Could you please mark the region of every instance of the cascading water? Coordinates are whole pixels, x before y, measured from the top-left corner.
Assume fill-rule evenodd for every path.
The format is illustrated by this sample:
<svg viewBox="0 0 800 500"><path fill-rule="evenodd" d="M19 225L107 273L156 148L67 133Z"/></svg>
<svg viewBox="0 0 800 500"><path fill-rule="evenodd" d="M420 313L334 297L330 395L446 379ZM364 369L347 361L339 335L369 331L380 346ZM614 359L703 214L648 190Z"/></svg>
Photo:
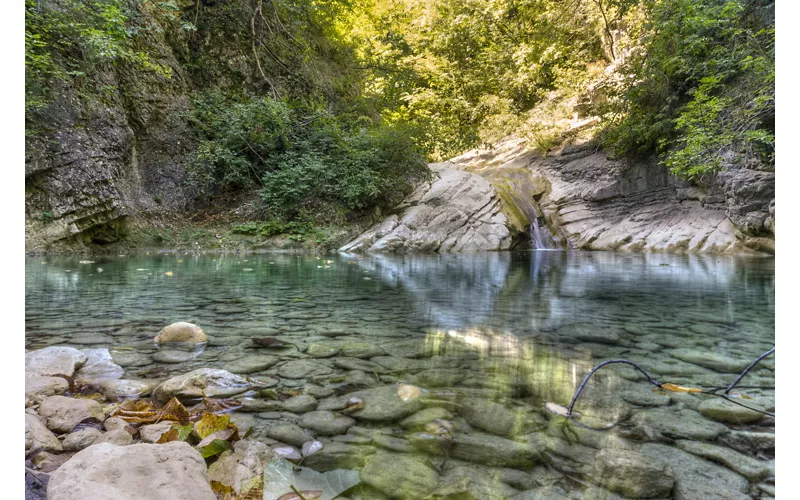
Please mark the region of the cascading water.
<svg viewBox="0 0 800 500"><path fill-rule="evenodd" d="M543 219L541 217L537 217L530 226L531 248L534 249L549 249L553 248L551 242L552 238L549 233L546 227L544 227Z"/></svg>

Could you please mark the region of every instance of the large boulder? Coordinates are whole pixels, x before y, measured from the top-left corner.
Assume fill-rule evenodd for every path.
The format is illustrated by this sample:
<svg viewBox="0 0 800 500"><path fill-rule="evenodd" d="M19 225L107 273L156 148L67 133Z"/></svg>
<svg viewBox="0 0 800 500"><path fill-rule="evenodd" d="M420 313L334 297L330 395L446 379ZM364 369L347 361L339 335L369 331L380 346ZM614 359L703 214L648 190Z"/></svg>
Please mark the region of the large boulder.
<svg viewBox="0 0 800 500"><path fill-rule="evenodd" d="M123 447L107 443L96 444L79 452L52 474L47 491L47 500L83 500L91 498L111 498L118 500L216 500L216 496L211 489L205 463L200 454L185 442L171 442L163 444L137 444Z"/></svg>
<svg viewBox="0 0 800 500"><path fill-rule="evenodd" d="M37 404L47 397L66 393L69 388L69 383L66 379L73 377L76 371L87 362L87 356L76 349L69 347L48 347L46 348L27 352L25 356L25 387L26 407Z"/></svg>
<svg viewBox="0 0 800 500"><path fill-rule="evenodd" d="M163 328L154 339L156 343L186 342L197 343L207 342L208 338L205 332L198 326L194 324L186 322L177 322Z"/></svg>
<svg viewBox="0 0 800 500"><path fill-rule="evenodd" d="M43 400L39 407L39 412L41 416L45 418L47 427L54 432L63 433L71 432L74 426L83 420L91 417L96 418L102 421L104 418L104 413L101 405L96 401L85 399L79 399L62 396L50 396Z"/></svg>
<svg viewBox="0 0 800 500"><path fill-rule="evenodd" d="M257 381L245 378L220 369L200 368L179 376L173 377L160 384L153 392L153 396L160 401L165 402L174 397L182 398L213 397L227 397L242 393L259 385Z"/></svg>
<svg viewBox="0 0 800 500"><path fill-rule="evenodd" d="M31 351L25 354L25 373L42 376L48 376L54 374L64 375L68 377L72 377L77 369L84 365L88 359L87 355L71 347L47 347L47 348Z"/></svg>

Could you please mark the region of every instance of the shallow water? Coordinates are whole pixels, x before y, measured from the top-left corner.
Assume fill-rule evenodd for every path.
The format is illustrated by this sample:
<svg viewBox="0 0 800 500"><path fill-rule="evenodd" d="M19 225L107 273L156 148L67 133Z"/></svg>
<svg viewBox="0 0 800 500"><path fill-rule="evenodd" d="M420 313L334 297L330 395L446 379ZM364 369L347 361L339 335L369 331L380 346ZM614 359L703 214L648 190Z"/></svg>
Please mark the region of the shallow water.
<svg viewBox="0 0 800 500"><path fill-rule="evenodd" d="M623 358L636 362L662 382L705 388L727 386L748 363L774 345L774 259L716 256L533 251L529 252L409 256L212 255L166 254L84 257L30 257L26 259L26 348L33 349L53 345L108 349L126 370L125 378L161 378L203 367L250 371L235 361L277 355L278 363L248 376L274 380L277 390L315 386L322 406L325 394L407 382L422 387L426 406L446 409L463 450L471 438L496 435L545 452L540 456L493 461L479 455L487 443L473 443L476 453L434 450L416 442L422 438L395 421L361 421L345 435L322 439L324 443L343 442L358 458L344 462L353 468L402 453L437 473L434 482L419 485L411 481L406 497L422 497L436 489L461 489L501 498L527 489L558 496L600 495L591 485L602 484L620 492L625 488L602 482L595 453L604 449L631 449L645 456L674 454L684 463L687 451L705 463L720 462L701 480L673 465L681 489L699 491L716 482L747 498L770 494L772 483L767 474L755 474L740 484L743 465L724 464L720 448L768 465L775 450L747 444L740 432L773 433L773 418L747 424L717 424L695 410L713 396L667 393L649 386L634 369L620 364L604 368L592 378L576 406L584 424L612 429L600 432L573 426L568 430L543 409L546 401L567 406L578 384L592 366L606 359ZM151 340L162 327L181 320L199 324L211 337L208 346L200 353L157 350ZM774 411L774 358L770 357L750 373L739 389L753 399L741 401ZM272 444L269 427L298 419L290 413L265 412L236 413L240 426L255 426L254 436ZM272 336L299 346L275 350L256 348L249 339ZM290 375L287 363L306 358L314 361L310 372ZM380 479L354 497L377 497ZM509 466L529 479L508 477ZM482 408L488 420L464 408ZM316 460L320 470L330 467L323 459ZM717 446L699 450L692 442Z"/></svg>

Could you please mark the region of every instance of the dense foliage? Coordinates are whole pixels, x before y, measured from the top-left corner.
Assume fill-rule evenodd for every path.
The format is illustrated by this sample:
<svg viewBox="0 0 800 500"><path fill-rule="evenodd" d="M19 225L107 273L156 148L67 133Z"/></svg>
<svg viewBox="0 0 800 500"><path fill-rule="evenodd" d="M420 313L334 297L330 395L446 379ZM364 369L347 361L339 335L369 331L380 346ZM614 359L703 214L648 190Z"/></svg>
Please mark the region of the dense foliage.
<svg viewBox="0 0 800 500"><path fill-rule="evenodd" d="M103 72L125 66L171 78L172 71L153 48L165 43L181 67L180 79L190 87L192 104L186 117L196 136L196 150L187 167L187 184L200 202L240 189L258 189L269 216L277 220L339 219L354 211L393 204L427 173L420 158L439 161L513 133L526 136L544 153L559 141L574 112L602 117L601 138L605 147L619 155L660 156L676 174L696 179L738 160L770 166L774 150L774 3L769 0L219 0L26 0L26 107L31 113L46 106L58 84L87 87L86 95L105 91Z"/></svg>
<svg viewBox="0 0 800 500"><path fill-rule="evenodd" d="M347 120L341 116L334 116L326 109L312 110L267 97L250 98L238 103L217 93L210 93L195 101L191 120L202 135L195 160L188 167L188 182L199 197L209 196L221 190L237 189L257 184L261 186L261 195L271 216L282 219L305 219L320 215L339 217L338 209L357 210L372 206L387 206L398 201L409 192L415 182L427 177L428 171L409 134L399 126L376 126L367 119Z"/></svg>
<svg viewBox="0 0 800 500"><path fill-rule="evenodd" d="M649 155L656 152L664 154L666 163L674 173L690 178L696 178L721 168L725 161L754 159L768 165L774 162L774 116L775 110L774 23L772 2L745 0L673 0L668 2L649 0L643 2L636 48L619 71L626 83L618 88L617 98L609 109L611 126L605 143L622 152Z"/></svg>

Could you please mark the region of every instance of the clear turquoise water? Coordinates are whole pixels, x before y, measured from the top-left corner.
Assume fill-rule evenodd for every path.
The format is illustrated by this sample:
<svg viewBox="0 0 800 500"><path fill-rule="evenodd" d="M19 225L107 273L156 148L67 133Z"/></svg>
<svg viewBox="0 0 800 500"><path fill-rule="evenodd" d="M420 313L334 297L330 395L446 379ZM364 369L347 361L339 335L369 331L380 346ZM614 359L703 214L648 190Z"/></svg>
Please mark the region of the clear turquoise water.
<svg viewBox="0 0 800 500"><path fill-rule="evenodd" d="M110 349L113 356L127 355L126 378L166 377L200 367L228 368L235 360L260 354L249 339L271 336L297 344L303 352L313 343L334 348L349 343L367 343L382 348L386 355L406 359L431 359L435 362L364 376L336 365L337 357L313 358L292 348L277 351L282 362L250 376L273 377L280 388L300 388L309 383L336 389L346 376L364 386L408 382L429 391L460 390L463 397L490 399L525 413L542 426L531 425L525 432L553 435L543 404L548 401L566 405L586 371L604 359L623 358L637 362L662 381L708 388L729 384L744 365L774 345L774 259L715 256L534 251L455 255L361 256L163 254L83 257L26 257L26 349L55 345ZM598 423L618 423L609 433L636 445L656 442L676 447L675 437L642 434L643 421L659 412L695 412L703 396L656 394L628 367L611 367L599 372L576 407ZM192 359L176 362L164 362L151 340L162 327L181 320L199 324L211 337L207 348ZM765 408L774 407L774 358L769 358L743 382L754 402ZM280 377L281 363L309 357L331 371L325 376L298 380ZM587 488L554 463L566 453L550 443L548 469L555 469L553 484L574 497ZM251 412L240 417L242 422L262 430L275 422ZM757 424L728 426L733 429L773 433L771 418ZM771 453L738 450L754 459L770 460ZM385 422L377 429L397 436L396 423ZM717 437L708 442L724 447L734 446ZM758 481L753 481L746 495L756 495Z"/></svg>

